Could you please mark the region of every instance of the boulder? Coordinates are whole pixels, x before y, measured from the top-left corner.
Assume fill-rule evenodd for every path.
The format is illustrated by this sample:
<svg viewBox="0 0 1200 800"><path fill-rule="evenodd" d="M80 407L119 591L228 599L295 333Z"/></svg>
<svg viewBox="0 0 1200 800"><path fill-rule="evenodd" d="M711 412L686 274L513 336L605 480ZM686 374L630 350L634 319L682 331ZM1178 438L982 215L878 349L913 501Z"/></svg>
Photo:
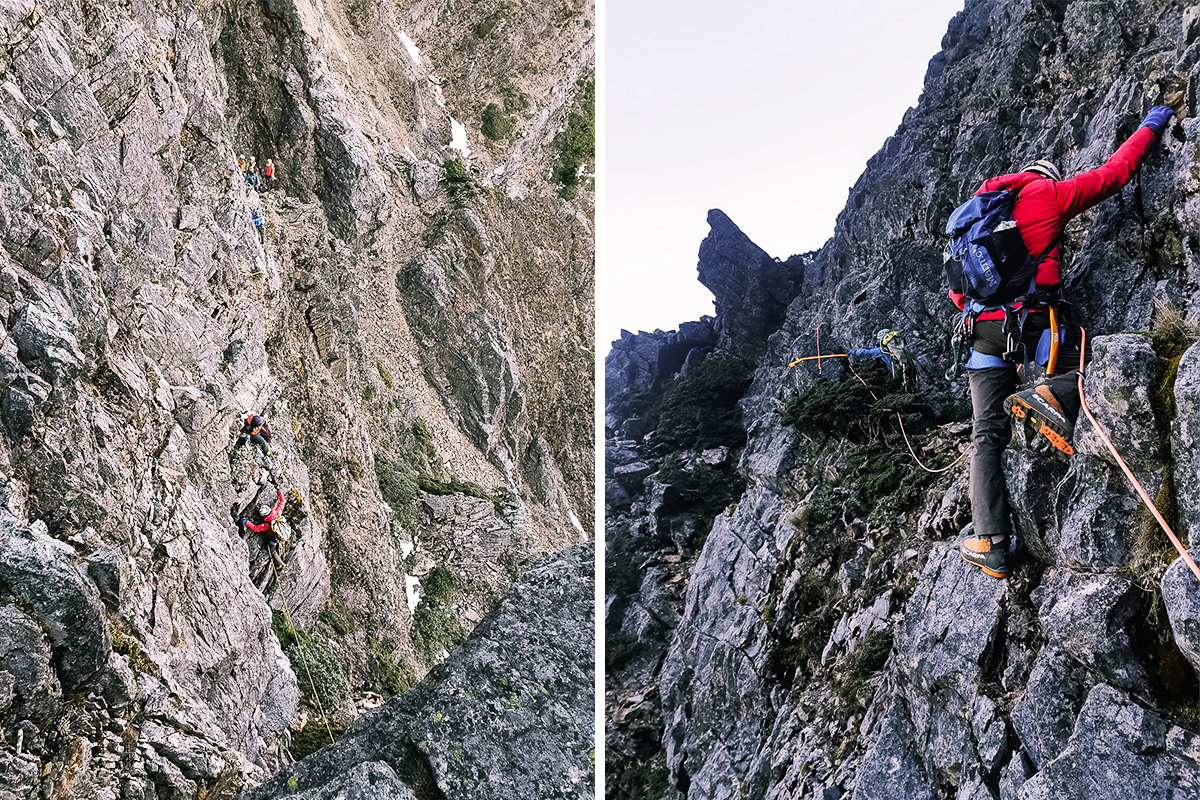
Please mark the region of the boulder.
<svg viewBox="0 0 1200 800"><path fill-rule="evenodd" d="M1085 367L1084 396L1093 415L1120 455L1153 495L1157 493L1165 456L1158 436L1150 392L1154 384L1158 367L1156 355L1149 337L1138 334L1117 334L1093 339L1091 360ZM1074 446L1077 453L1094 456L1118 466L1092 424L1081 411L1075 429Z"/></svg>
<svg viewBox="0 0 1200 800"><path fill-rule="evenodd" d="M1128 580L1114 575L1091 575L1074 573L1068 570L1057 570L1048 574L1034 594L1033 600L1039 604L1039 615L1050 644L1094 671L1102 680L1127 690L1145 691L1147 678L1134 645L1132 628L1134 617L1141 613L1140 593Z"/></svg>
<svg viewBox="0 0 1200 800"><path fill-rule="evenodd" d="M1062 754L1047 764L1020 789L1020 800L1121 800L1132 797L1147 800L1200 796L1200 767L1194 755L1200 750L1200 735L1171 725L1114 687L1101 683L1091 690L1081 710L1074 730Z"/></svg>
<svg viewBox="0 0 1200 800"><path fill-rule="evenodd" d="M112 644L109 628L99 590L87 576L86 568L69 545L47 536L43 525L28 526L4 512L0 512L0 579L14 595L32 606L39 622L44 625L55 647L61 678L69 688L80 688L106 665Z"/></svg>
<svg viewBox="0 0 1200 800"><path fill-rule="evenodd" d="M1200 670L1200 583L1181 556L1173 562L1163 575L1161 589L1176 644L1195 669ZM1189 550L1189 554L1195 558L1195 554Z"/></svg>
<svg viewBox="0 0 1200 800"><path fill-rule="evenodd" d="M1200 530L1200 343L1196 343L1185 352L1179 363L1174 392L1178 413L1171 425L1172 453L1175 459L1173 474L1175 481L1175 495L1178 501L1181 521L1185 530Z"/></svg>
<svg viewBox="0 0 1200 800"><path fill-rule="evenodd" d="M420 796L515 798L591 798L594 767L590 751L594 738L594 610L593 543L585 543L538 561L518 579L509 593L474 630L466 642L415 687L362 717L339 741L294 764L244 795L245 800L280 797L331 798L363 793L374 775L380 788L402 783ZM410 796L397 787L396 797Z"/></svg>

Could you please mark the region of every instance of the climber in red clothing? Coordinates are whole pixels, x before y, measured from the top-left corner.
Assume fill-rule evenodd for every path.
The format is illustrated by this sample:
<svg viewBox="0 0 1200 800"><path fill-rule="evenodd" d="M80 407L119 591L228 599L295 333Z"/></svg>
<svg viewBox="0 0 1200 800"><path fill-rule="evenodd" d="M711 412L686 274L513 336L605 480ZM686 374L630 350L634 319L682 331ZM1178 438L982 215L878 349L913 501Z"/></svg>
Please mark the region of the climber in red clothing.
<svg viewBox="0 0 1200 800"><path fill-rule="evenodd" d="M1080 355L1078 331L1055 330L1057 369L1045 383L1014 394L1018 378L1013 353L1037 353L1038 364L1051 352L1051 331L1061 283L1060 239L1070 219L1117 193L1132 178L1164 131L1174 110L1161 105L1152 109L1135 132L1103 166L1063 181L1054 165L1044 159L1028 165L1019 172L987 179L977 193L1006 189L1018 195L1011 215L1032 258L1042 257L1036 271L1036 290L1003 308L972 309L971 354L967 364L973 411L972 452L970 479L973 531L959 543L963 559L999 579L1011 573L1011 524L1001 460L1011 434L1009 416L1032 425L1032 429L1070 456L1074 422L1080 408L1077 380ZM960 309L966 308L967 298L952 290L951 298Z"/></svg>
<svg viewBox="0 0 1200 800"><path fill-rule="evenodd" d="M245 516L240 519L239 524L256 533L266 533L269 541L272 545L277 544L277 539L274 524L279 517L286 503L284 495L280 487L275 486L277 494L277 503L272 507L262 506L258 508L258 514L263 519L261 523L250 522Z"/></svg>

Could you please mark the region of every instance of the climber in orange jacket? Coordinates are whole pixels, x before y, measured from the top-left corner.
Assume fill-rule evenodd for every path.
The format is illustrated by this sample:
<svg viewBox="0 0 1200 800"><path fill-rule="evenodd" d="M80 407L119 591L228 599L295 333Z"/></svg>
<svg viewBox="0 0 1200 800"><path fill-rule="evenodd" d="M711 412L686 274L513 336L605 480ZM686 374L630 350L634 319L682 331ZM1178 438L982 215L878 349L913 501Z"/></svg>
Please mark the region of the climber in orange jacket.
<svg viewBox="0 0 1200 800"><path fill-rule="evenodd" d="M971 354L967 364L973 411L972 452L970 480L973 531L960 542L961 557L994 577L1003 578L1011 574L1011 524L1001 460L1011 436L1009 416L1032 425L1032 429L1068 455L1073 453L1071 440L1080 405L1076 383L1080 358L1078 330L1060 332L1056 375L1034 388L1016 393L1017 368L1005 354L1038 351L1039 357L1050 349L1050 309L1057 304L1061 280L1059 241L1070 219L1117 193L1131 179L1160 138L1174 112L1166 106L1152 108L1137 130L1104 165L1063 181L1054 165L1044 160L1035 161L1018 172L988 179L976 193L1005 189L1018 193L1012 216L1031 257L1045 256L1037 267L1036 292L1004 308L978 311L971 327ZM951 290L951 298L961 310L967 298Z"/></svg>
<svg viewBox="0 0 1200 800"><path fill-rule="evenodd" d="M243 426L235 446L240 447L248 441L258 446L265 457L273 454L270 444L272 440L272 433L266 420L261 416L249 410L242 411Z"/></svg>

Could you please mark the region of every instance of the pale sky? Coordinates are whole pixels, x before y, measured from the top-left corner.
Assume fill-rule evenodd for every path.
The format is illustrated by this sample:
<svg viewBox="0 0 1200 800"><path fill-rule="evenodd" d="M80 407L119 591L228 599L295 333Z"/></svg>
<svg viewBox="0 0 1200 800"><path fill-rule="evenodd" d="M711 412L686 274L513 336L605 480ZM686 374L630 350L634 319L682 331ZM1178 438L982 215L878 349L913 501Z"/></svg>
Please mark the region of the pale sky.
<svg viewBox="0 0 1200 800"><path fill-rule="evenodd" d="M604 252L601 315L597 331L602 356L621 330L670 330L713 311L711 293L697 282L697 251L708 231L707 210L720 207L758 246L780 259L819 248L829 239L850 187L920 95L926 69L962 0L749 0L740 4L707 0L606 0L604 75Z"/></svg>

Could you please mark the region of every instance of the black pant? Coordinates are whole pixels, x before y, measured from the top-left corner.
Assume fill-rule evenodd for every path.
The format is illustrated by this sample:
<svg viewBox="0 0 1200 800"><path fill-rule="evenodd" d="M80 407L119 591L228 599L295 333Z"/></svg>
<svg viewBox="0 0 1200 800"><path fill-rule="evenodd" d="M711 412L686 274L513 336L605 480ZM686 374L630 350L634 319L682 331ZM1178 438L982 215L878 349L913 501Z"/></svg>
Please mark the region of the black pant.
<svg viewBox="0 0 1200 800"><path fill-rule="evenodd" d="M1004 409L1004 400L1016 391L1018 376L1016 365L968 370L973 417L972 439L973 450L970 468L970 495L975 536L1008 536L1012 531L1002 461L1004 450L1011 438L1010 420ZM1077 384L1080 349L1079 328L1067 328L1067 340L1060 348L1055 376L1046 380L1068 419L1073 422L1080 408ZM972 347L984 353L1000 355L1007 349L1001 320L975 322ZM1021 339L1032 361L1039 339L1050 324L1046 313L1031 313L1022 327Z"/></svg>

